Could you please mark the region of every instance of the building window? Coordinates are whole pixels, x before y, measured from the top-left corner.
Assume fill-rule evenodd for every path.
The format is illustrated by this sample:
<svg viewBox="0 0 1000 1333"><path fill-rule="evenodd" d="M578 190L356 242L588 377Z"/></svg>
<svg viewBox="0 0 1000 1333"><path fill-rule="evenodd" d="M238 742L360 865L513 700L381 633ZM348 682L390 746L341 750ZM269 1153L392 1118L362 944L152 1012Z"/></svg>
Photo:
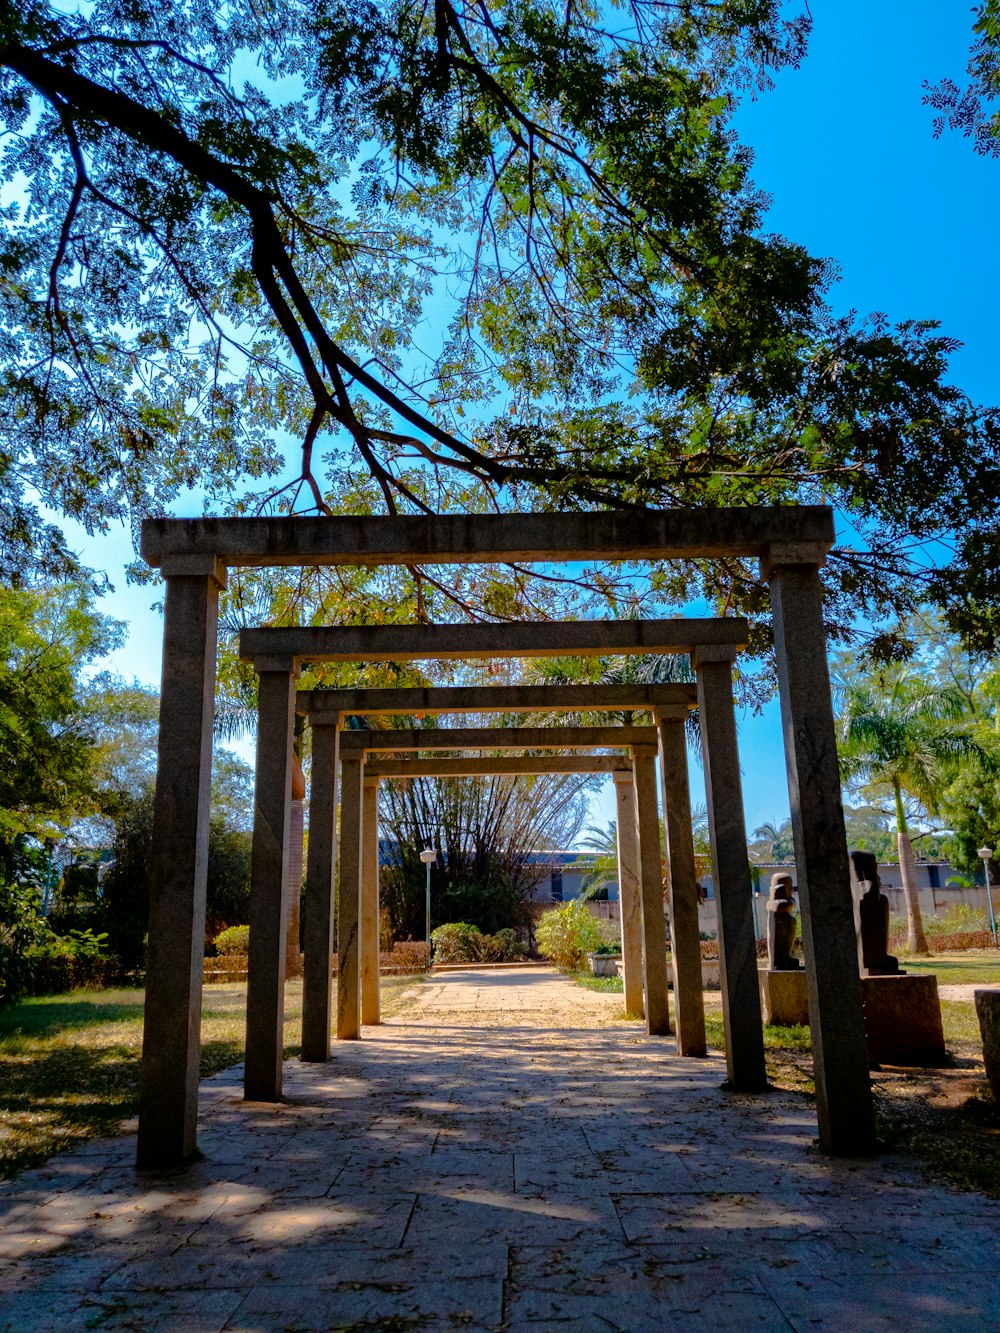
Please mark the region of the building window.
<svg viewBox="0 0 1000 1333"><path fill-rule="evenodd" d="M560 902L563 900L563 878L561 868L554 868L551 872L551 896L553 901Z"/></svg>
<svg viewBox="0 0 1000 1333"><path fill-rule="evenodd" d="M932 889L936 889L940 887L940 875L938 866L933 864L927 866L928 879L929 885Z"/></svg>

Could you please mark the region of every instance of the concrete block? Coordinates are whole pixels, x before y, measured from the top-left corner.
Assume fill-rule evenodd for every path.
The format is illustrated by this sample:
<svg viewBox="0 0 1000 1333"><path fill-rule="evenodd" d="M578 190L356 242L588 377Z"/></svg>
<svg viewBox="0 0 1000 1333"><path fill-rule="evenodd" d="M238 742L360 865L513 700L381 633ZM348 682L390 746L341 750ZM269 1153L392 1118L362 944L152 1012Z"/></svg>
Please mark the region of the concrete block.
<svg viewBox="0 0 1000 1333"><path fill-rule="evenodd" d="M758 969L758 975L763 1023L784 1026L809 1025L807 984L805 970L784 970Z"/></svg>
<svg viewBox="0 0 1000 1333"><path fill-rule="evenodd" d="M701 987L702 991L708 990L715 991L721 990L721 965L719 959L703 959L700 964L701 974ZM669 962L667 966L667 981L670 989L675 990L673 970L673 963Z"/></svg>
<svg viewBox="0 0 1000 1333"><path fill-rule="evenodd" d="M873 1063L915 1066L936 1066L945 1062L945 1047L936 976L931 975L869 976L861 979L864 1017L869 1060Z"/></svg>
<svg viewBox="0 0 1000 1333"><path fill-rule="evenodd" d="M982 1039L985 1068L995 1101L1000 1105L1000 988L975 990L975 1003Z"/></svg>

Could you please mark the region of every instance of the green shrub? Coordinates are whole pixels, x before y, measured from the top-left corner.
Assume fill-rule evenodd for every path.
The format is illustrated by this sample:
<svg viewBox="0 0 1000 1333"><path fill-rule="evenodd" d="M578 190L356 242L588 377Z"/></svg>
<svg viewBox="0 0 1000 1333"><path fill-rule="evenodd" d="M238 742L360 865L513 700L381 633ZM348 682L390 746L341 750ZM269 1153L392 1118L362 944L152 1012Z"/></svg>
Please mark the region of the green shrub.
<svg viewBox="0 0 1000 1333"><path fill-rule="evenodd" d="M485 940L490 940L491 950L496 956L496 961L505 962L514 962L523 960L527 955L526 947L519 937L516 931L510 928L503 928L491 936L484 937Z"/></svg>
<svg viewBox="0 0 1000 1333"><path fill-rule="evenodd" d="M611 940L609 941L603 941L594 948L592 952L599 955L616 955L622 952L621 940Z"/></svg>
<svg viewBox="0 0 1000 1333"><path fill-rule="evenodd" d="M466 922L446 923L436 928L431 935L435 961L442 963L460 963L480 961L480 949L483 936L477 927Z"/></svg>
<svg viewBox="0 0 1000 1333"><path fill-rule="evenodd" d="M48 932L44 920L38 913L38 894L35 886L23 886L0 882L0 1007L17 1004L29 989L32 969L29 957L30 950L44 939Z"/></svg>
<svg viewBox="0 0 1000 1333"><path fill-rule="evenodd" d="M543 914L536 928L536 938L540 953L560 967L569 970L578 970L581 966L585 955L595 950L601 943L601 933L597 922L582 903L574 900Z"/></svg>
<svg viewBox="0 0 1000 1333"><path fill-rule="evenodd" d="M952 934L972 933L988 929L987 912L983 909L975 908L967 904L959 903L951 906L941 913L924 919L925 930L933 933Z"/></svg>
<svg viewBox="0 0 1000 1333"><path fill-rule="evenodd" d="M432 932L435 962L443 963L512 962L526 958L527 950L515 931L510 928L504 928L491 935L482 934L476 926L464 922L443 924Z"/></svg>
<svg viewBox="0 0 1000 1333"><path fill-rule="evenodd" d="M218 955L225 956L247 955L249 948L249 925L239 925L227 928L217 935L213 942Z"/></svg>
<svg viewBox="0 0 1000 1333"><path fill-rule="evenodd" d="M61 936L47 930L44 937L28 949L26 956L30 970L30 994L35 995L51 994L78 988L104 985L109 975L118 980L122 970L119 959L107 955L107 933L96 934L88 928L84 930L72 930Z"/></svg>

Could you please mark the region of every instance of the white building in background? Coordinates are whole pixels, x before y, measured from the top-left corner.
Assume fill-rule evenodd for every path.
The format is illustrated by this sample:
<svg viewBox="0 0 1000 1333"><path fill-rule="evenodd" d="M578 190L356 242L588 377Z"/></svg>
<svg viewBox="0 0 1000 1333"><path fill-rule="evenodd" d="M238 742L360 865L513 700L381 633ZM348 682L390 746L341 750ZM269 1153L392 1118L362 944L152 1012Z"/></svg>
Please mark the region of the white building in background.
<svg viewBox="0 0 1000 1333"><path fill-rule="evenodd" d="M943 913L951 907L962 904L985 912L987 906L985 888L981 883L968 887L946 883L958 874L946 860L926 860L915 863L919 905L923 916L930 917ZM906 909L899 863L885 862L877 866L882 888L888 900L891 914L905 913ZM760 874L760 889L754 894L758 912L759 932L763 932L763 906L768 899L771 874L790 874L794 885L797 877L796 866L790 863L757 863ZM712 876L706 875L701 881L708 895L698 910L701 930L713 933L717 927Z"/></svg>
<svg viewBox="0 0 1000 1333"><path fill-rule="evenodd" d="M950 907L963 904L978 910L986 910L985 888L981 883L968 887L946 883L957 874L947 860L926 860L916 864L918 897L922 914L929 917L943 913ZM569 901L580 896L586 875L593 862L593 854L568 850L540 850L532 854L532 859L544 864L544 871L530 900L534 904ZM893 914L906 911L899 863L879 863L879 876ZM794 883L796 879L796 867L789 863L762 863L757 866L760 871L760 888L755 894L759 932L763 930L763 909L768 897L771 874L790 874ZM699 908L699 927L705 935L715 934L717 926L714 888L710 874L702 876L701 883L706 895ZM613 883L609 888L606 900L590 900L589 909L595 916L616 921L620 919L618 885ZM994 900L999 895L995 885Z"/></svg>
<svg viewBox="0 0 1000 1333"><path fill-rule="evenodd" d="M529 900L533 903L556 903L570 901L580 896L585 878L595 859L593 853L581 851L557 849L541 849L528 853L528 862L541 868L540 878ZM609 888L609 896L618 897L618 887L616 883Z"/></svg>

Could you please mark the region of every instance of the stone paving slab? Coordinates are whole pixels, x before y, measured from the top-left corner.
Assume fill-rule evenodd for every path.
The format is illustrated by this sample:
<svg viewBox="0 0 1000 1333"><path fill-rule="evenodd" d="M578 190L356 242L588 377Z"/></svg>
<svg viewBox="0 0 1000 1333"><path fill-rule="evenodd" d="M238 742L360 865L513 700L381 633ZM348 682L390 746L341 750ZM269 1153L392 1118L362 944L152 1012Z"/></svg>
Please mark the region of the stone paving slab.
<svg viewBox="0 0 1000 1333"><path fill-rule="evenodd" d="M0 1333L72 1333L86 1329L242 1333L348 1330L594 1333L698 1333L710 1330L997 1333L1000 1317L1000 1205L924 1181L914 1161L896 1153L871 1161L829 1160L817 1153L811 1103L788 1094L737 1097L723 1092L724 1062L678 1060L671 1039L647 1039L640 1025L620 1021L621 999L577 989L549 970L453 973L419 989L407 1018L365 1031L363 1041L338 1044L329 1065L287 1065L285 1102L275 1106L242 1101L239 1066L202 1084L200 1140L205 1157L182 1172L137 1175L130 1164L135 1142L128 1136L87 1144L0 1187Z"/></svg>

